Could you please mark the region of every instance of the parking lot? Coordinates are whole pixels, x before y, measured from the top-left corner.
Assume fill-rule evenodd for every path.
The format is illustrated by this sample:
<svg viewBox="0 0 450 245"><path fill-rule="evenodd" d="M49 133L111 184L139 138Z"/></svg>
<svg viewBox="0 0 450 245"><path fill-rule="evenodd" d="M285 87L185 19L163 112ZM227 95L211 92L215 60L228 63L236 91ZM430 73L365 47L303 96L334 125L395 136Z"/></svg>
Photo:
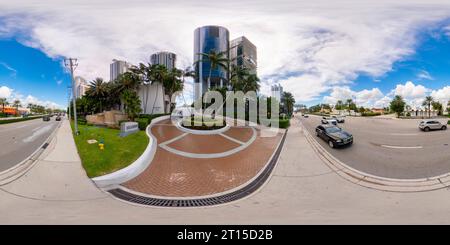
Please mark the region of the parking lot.
<svg viewBox="0 0 450 245"><path fill-rule="evenodd" d="M450 172L450 130L423 132L417 128L421 119L402 119L373 117L369 118L359 117L345 117L345 123L338 125L355 136L353 145L336 149L330 148L324 140L314 137L322 146L334 156L344 163L353 168L366 173L382 177L404 179L411 179L432 177L441 175ZM312 135L315 135L315 127L321 124L321 117L310 115L309 118L297 117ZM443 124L447 119L439 119Z"/></svg>

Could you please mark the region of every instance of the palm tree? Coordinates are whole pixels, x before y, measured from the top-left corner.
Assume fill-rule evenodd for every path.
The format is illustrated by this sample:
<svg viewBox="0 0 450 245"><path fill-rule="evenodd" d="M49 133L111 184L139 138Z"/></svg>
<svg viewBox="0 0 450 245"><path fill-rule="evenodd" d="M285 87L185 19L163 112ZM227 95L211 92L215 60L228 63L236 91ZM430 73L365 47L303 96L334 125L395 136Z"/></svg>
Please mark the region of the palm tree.
<svg viewBox="0 0 450 245"><path fill-rule="evenodd" d="M17 99L15 101L14 99L13 106L14 107L16 108L16 114L19 114L19 108L21 105L21 101Z"/></svg>
<svg viewBox="0 0 450 245"><path fill-rule="evenodd" d="M103 110L103 103L107 97L108 95L108 90L107 85L102 78L97 78L89 84L89 87L86 93L87 95L96 101L98 101L100 106L99 107L101 113Z"/></svg>
<svg viewBox="0 0 450 245"><path fill-rule="evenodd" d="M245 67L242 66L232 65L230 71L230 80L231 86L233 91L243 91L244 85L245 87L245 82L244 82L250 74L249 75L249 70Z"/></svg>
<svg viewBox="0 0 450 245"><path fill-rule="evenodd" d="M4 113L5 106L8 105L8 102L6 98L0 98L0 103L2 106L2 113Z"/></svg>
<svg viewBox="0 0 450 245"><path fill-rule="evenodd" d="M152 81L152 83L156 83L156 95L153 104L151 114L153 115L154 110L156 101L157 101L158 95L158 85L161 84L163 85L168 73L166 66L158 64L157 64L150 66L149 75L150 81Z"/></svg>
<svg viewBox="0 0 450 245"><path fill-rule="evenodd" d="M150 77L151 71L151 66L152 66L149 62L148 65L141 63L140 62L139 66L133 66L128 70L131 72L136 75L139 79L141 84L145 86L144 103L144 112L142 113L146 114L147 113L147 109L149 92L149 88L152 84L151 75Z"/></svg>
<svg viewBox="0 0 450 245"><path fill-rule="evenodd" d="M294 103L295 105L295 100L293 96L290 92L284 92L282 97L283 103L286 108L287 113L289 116L292 115L293 109Z"/></svg>
<svg viewBox="0 0 450 245"><path fill-rule="evenodd" d="M169 112L171 113L173 109L173 105L171 100L172 96L175 92L180 91L183 89L184 84L181 78L183 75L183 71L175 68L174 68L168 72L165 77L163 81L163 83L165 94L167 94L170 100L169 103Z"/></svg>
<svg viewBox="0 0 450 245"><path fill-rule="evenodd" d="M431 107L434 101L433 97L431 96L427 96L424 101L423 100L422 106L427 106L428 110L428 116L430 119L431 115Z"/></svg>
<svg viewBox="0 0 450 245"><path fill-rule="evenodd" d="M230 61L227 56L228 50L227 51L217 52L213 49L208 53L197 53L202 56L202 57L203 58L196 62L209 62L210 64L209 74L208 79L208 87L211 87L211 82L212 70L219 68L217 67L221 67L228 71L229 67L229 63Z"/></svg>

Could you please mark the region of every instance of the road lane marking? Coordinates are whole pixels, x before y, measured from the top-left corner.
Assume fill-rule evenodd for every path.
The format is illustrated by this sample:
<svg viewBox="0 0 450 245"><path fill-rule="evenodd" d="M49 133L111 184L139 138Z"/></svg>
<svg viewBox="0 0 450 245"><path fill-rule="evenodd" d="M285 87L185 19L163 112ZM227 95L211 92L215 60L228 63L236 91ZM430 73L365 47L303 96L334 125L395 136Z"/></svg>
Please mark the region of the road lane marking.
<svg viewBox="0 0 450 245"><path fill-rule="evenodd" d="M400 149L421 149L424 147L422 146L395 146L385 145L381 145L379 146L387 148Z"/></svg>
<svg viewBox="0 0 450 245"><path fill-rule="evenodd" d="M401 136L416 136L419 134L415 133L392 133L388 135Z"/></svg>
<svg viewBox="0 0 450 245"><path fill-rule="evenodd" d="M35 132L32 135L22 140L23 142L28 143L33 141L38 137L43 134L44 134L52 129L52 125L47 125L45 126L40 128L35 131L36 130L32 130Z"/></svg>

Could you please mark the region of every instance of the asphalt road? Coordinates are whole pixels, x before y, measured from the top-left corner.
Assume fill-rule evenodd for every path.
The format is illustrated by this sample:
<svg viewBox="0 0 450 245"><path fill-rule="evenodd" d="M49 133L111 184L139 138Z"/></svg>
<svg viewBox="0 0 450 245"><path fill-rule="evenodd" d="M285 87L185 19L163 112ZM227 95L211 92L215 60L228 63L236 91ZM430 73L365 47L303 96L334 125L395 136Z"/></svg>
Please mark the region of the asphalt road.
<svg viewBox="0 0 450 245"><path fill-rule="evenodd" d="M21 122L0 125L0 172L8 169L19 163L28 157L37 150L57 127L59 123L55 121L55 117L51 117L51 120L46 122L41 119L37 119Z"/></svg>
<svg viewBox="0 0 450 245"><path fill-rule="evenodd" d="M341 161L353 168L373 175L391 178L410 179L431 177L441 175L450 172L450 129L443 131L437 131L423 132L417 128L421 119L407 119L347 117L344 124L339 124L343 129L353 134L355 143L351 146L335 149L330 148L325 141L314 136L317 141L328 151ZM321 117L312 115L308 118L302 118L296 119L301 121L312 135L315 135L315 127L320 124ZM446 119L442 119L441 122L446 122Z"/></svg>

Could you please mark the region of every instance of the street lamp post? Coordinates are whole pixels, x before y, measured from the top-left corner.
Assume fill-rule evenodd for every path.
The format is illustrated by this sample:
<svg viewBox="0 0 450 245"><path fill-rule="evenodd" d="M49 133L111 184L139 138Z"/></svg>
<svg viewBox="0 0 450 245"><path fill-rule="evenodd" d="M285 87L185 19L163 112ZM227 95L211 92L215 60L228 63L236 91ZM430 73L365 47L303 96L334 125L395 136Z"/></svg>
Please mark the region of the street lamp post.
<svg viewBox="0 0 450 245"><path fill-rule="evenodd" d="M77 59L75 58L69 58L64 60L66 68L67 67L69 67L71 74L72 93L73 93L72 99L73 103L74 123L75 133L77 135L79 135L77 118L76 103L76 89L74 75L74 71L77 66L78 66Z"/></svg>

